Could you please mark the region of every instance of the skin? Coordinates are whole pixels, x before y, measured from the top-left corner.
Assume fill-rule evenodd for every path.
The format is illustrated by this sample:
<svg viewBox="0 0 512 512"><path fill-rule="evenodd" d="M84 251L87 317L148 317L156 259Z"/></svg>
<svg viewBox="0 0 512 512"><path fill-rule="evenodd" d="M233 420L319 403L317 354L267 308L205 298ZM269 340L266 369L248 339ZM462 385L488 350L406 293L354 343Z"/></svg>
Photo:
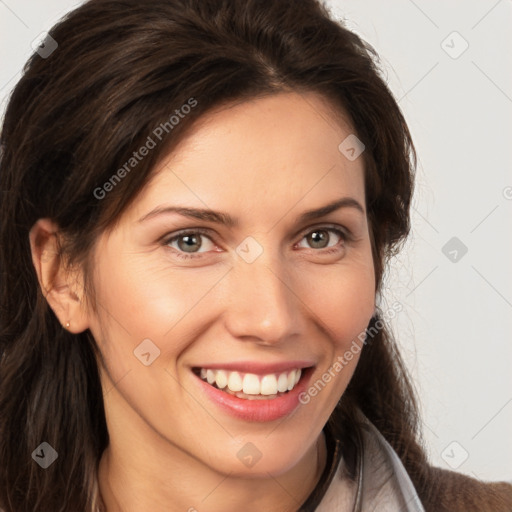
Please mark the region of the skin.
<svg viewBox="0 0 512 512"><path fill-rule="evenodd" d="M70 273L53 257L57 227L48 219L40 219L29 233L34 264L49 303L64 326L69 320L71 332L91 331L101 350L100 370L110 442L99 464L99 488L108 512L173 511L223 512L242 508L246 511L295 511L314 488L325 466L326 452L322 429L352 376L360 354L356 354L307 405L300 405L290 416L271 422L249 422L227 415L203 394L190 368L203 362L309 360L316 364L311 384L321 377L365 329L375 309L375 278L365 206L363 158L349 161L337 147L353 130L344 111L336 110L316 93L299 94L286 92L220 108L202 117L176 148L159 163L154 179L143 189L111 233L101 235L94 249L94 293L99 306L96 312L86 306L80 272ZM239 227L232 227L167 213L138 223L140 218L161 204L221 210L239 219ZM348 206L304 224L296 220L303 211L320 207L345 196L359 201L364 212ZM189 248L182 238L167 244L161 238L187 228L204 228L210 231ZM147 337L160 349L160 355L147 367L134 356L133 350ZM249 264L235 250L250 235L264 252ZM236 454L249 441L263 454L253 467L245 467ZM328 227L350 230L351 237L345 241ZM307 236L320 228L324 241ZM176 253L197 254L195 259L180 259Z"/></svg>

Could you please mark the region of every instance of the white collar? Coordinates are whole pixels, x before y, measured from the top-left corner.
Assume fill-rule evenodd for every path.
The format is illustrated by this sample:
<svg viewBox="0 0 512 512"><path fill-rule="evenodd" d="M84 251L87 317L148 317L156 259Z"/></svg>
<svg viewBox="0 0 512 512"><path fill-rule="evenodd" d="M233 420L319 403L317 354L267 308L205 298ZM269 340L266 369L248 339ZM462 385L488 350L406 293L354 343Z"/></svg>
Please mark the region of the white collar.
<svg viewBox="0 0 512 512"><path fill-rule="evenodd" d="M420 500L403 464L397 454L374 425L361 413L362 421L360 431L362 448L358 453L357 474L355 482L349 478L343 459L339 463L337 470L329 487L314 512L374 512L425 512Z"/></svg>

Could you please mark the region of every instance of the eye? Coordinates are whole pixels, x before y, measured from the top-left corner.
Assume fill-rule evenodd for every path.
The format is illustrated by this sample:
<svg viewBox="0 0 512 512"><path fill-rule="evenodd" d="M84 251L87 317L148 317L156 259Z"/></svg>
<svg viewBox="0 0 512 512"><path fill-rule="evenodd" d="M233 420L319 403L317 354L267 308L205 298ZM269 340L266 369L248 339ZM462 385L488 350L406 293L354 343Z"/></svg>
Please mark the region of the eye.
<svg viewBox="0 0 512 512"><path fill-rule="evenodd" d="M329 253L335 252L342 249L343 243L339 244L328 245L331 240L329 233L333 233L345 243L348 239L348 235L340 229L328 226L324 226L308 231L303 238L310 246L310 248L319 249L324 249L337 248L333 250L325 251Z"/></svg>
<svg viewBox="0 0 512 512"><path fill-rule="evenodd" d="M208 251L215 247L212 241L206 234L206 232L200 229L194 229L176 234L170 238L166 239L163 244L172 248L177 256L185 259L197 257L196 254L198 255ZM206 243L206 248L203 252L198 250L205 247L203 240L208 240L212 247L208 248L208 243ZM173 248L173 244L177 243Z"/></svg>

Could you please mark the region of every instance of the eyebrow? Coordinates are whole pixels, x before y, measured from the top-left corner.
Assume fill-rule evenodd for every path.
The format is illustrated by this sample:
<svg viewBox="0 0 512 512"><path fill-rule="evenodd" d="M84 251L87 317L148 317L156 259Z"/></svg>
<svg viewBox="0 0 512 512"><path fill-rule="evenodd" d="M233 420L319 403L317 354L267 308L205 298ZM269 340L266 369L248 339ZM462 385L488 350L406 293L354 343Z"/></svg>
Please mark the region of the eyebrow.
<svg viewBox="0 0 512 512"><path fill-rule="evenodd" d="M224 225L230 228L239 227L239 220L224 212L205 209L166 205L160 205L140 218L137 222L141 222L164 214L175 213L188 217L203 221L216 223ZM298 222L307 222L327 215L341 208L353 208L359 211L360 213L365 214L363 206L355 199L351 197L343 197L319 208L309 210L302 213L298 218Z"/></svg>

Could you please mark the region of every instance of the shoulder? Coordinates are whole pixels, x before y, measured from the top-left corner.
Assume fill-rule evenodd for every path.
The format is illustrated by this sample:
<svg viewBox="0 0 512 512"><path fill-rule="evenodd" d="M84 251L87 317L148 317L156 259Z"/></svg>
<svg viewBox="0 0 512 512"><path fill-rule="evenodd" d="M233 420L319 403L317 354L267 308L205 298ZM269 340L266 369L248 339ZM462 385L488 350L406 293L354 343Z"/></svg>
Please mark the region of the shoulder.
<svg viewBox="0 0 512 512"><path fill-rule="evenodd" d="M368 461L370 466L380 467L379 471L387 478L390 474L396 482L396 487L405 498L405 501L414 505L410 510L421 510L421 506L413 504L417 497L426 512L512 512L512 482L486 482L463 474L433 466L426 466L422 488L415 489L409 476L394 450L368 419L365 429L368 435L364 435L366 449L373 454ZM384 460L389 461L387 474L384 470L386 466Z"/></svg>
<svg viewBox="0 0 512 512"><path fill-rule="evenodd" d="M361 444L363 448L363 462L367 469L364 476L366 480L378 484L370 487L382 489L387 484L393 483L393 492L397 495L401 495L409 505L404 509L428 512L512 512L512 482L487 482L459 473L430 465L426 465L423 470L419 487L415 488L409 475L395 451L378 430L367 418L363 417L359 429L362 435ZM373 502L378 503L377 497L373 495ZM415 482L419 483L416 477Z"/></svg>
<svg viewBox="0 0 512 512"><path fill-rule="evenodd" d="M428 494L422 498L426 511L445 512L512 512L512 484L505 482L487 482L459 473L431 466L429 471Z"/></svg>

